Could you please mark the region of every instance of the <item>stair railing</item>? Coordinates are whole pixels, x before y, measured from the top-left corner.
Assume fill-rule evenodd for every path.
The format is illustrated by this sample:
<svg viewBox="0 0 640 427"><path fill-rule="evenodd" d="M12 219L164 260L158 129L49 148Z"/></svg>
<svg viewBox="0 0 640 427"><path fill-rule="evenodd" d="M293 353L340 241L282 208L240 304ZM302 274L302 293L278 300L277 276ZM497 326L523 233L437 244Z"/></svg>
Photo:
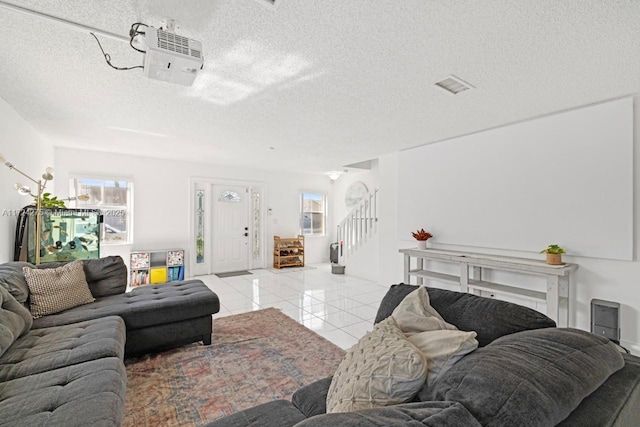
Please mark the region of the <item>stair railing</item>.
<svg viewBox="0 0 640 427"><path fill-rule="evenodd" d="M366 241L370 239L377 233L378 224L377 210L378 206L377 195L379 190L376 189L371 192L367 193L342 221L337 227L339 258L341 260L351 255L361 247Z"/></svg>

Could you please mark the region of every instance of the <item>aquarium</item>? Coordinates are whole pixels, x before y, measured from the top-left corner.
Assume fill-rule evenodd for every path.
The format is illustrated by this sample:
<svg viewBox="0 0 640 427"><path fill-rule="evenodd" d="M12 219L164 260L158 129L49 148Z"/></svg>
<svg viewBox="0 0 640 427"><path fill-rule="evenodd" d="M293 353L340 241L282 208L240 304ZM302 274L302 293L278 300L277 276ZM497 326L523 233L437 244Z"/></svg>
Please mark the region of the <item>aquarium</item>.
<svg viewBox="0 0 640 427"><path fill-rule="evenodd" d="M96 259L100 257L100 228L102 224L102 216L99 210L89 209L42 209L42 214L40 238L40 263L57 262L90 259ZM35 263L35 244L36 240L35 208L26 208L21 211L22 221L19 220L16 238L20 243L16 248L20 260Z"/></svg>

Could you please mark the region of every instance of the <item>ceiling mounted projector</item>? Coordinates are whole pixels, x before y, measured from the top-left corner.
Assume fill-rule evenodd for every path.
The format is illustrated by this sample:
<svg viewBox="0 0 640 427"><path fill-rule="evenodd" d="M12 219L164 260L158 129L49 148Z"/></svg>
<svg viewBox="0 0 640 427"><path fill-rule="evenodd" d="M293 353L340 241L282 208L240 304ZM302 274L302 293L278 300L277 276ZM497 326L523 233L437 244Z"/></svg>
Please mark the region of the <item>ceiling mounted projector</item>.
<svg viewBox="0 0 640 427"><path fill-rule="evenodd" d="M192 85L198 71L203 68L202 46L201 42L153 27L147 27L144 33L145 43L147 47L144 59L144 74L149 78L188 86Z"/></svg>

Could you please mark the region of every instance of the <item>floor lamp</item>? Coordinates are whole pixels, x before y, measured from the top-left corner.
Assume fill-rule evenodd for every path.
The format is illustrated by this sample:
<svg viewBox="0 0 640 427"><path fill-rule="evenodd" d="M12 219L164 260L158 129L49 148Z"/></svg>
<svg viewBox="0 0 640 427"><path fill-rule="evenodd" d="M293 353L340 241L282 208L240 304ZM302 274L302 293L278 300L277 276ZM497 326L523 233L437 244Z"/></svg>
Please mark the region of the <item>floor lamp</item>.
<svg viewBox="0 0 640 427"><path fill-rule="evenodd" d="M36 216L35 220L36 228L35 251L35 264L40 265L41 231L41 221L42 195L47 184L47 182L53 179L53 167L47 167L42 175L41 179L36 180L17 168L13 164L9 162L0 154L0 162L2 163L10 169L17 172L37 185L36 195L32 191L30 187L18 183L14 184L14 188L22 195L29 195L33 196L36 202Z"/></svg>

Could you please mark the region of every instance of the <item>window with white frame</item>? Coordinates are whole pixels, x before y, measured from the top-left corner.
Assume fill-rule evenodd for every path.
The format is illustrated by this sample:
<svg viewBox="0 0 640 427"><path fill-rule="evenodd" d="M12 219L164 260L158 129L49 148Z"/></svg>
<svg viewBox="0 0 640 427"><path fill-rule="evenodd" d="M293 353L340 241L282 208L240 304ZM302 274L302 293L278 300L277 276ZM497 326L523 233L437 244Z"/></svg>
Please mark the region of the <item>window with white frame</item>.
<svg viewBox="0 0 640 427"><path fill-rule="evenodd" d="M301 234L309 236L322 236L326 234L326 197L323 193L303 192L301 195L301 215L300 222Z"/></svg>
<svg viewBox="0 0 640 427"><path fill-rule="evenodd" d="M75 200L75 206L79 208L100 209L103 216L103 229L101 239L103 244L124 244L132 242L133 192L133 180L129 178L113 177L108 178L84 176L75 176L70 179L71 195L76 197L84 195L89 196L87 201Z"/></svg>

